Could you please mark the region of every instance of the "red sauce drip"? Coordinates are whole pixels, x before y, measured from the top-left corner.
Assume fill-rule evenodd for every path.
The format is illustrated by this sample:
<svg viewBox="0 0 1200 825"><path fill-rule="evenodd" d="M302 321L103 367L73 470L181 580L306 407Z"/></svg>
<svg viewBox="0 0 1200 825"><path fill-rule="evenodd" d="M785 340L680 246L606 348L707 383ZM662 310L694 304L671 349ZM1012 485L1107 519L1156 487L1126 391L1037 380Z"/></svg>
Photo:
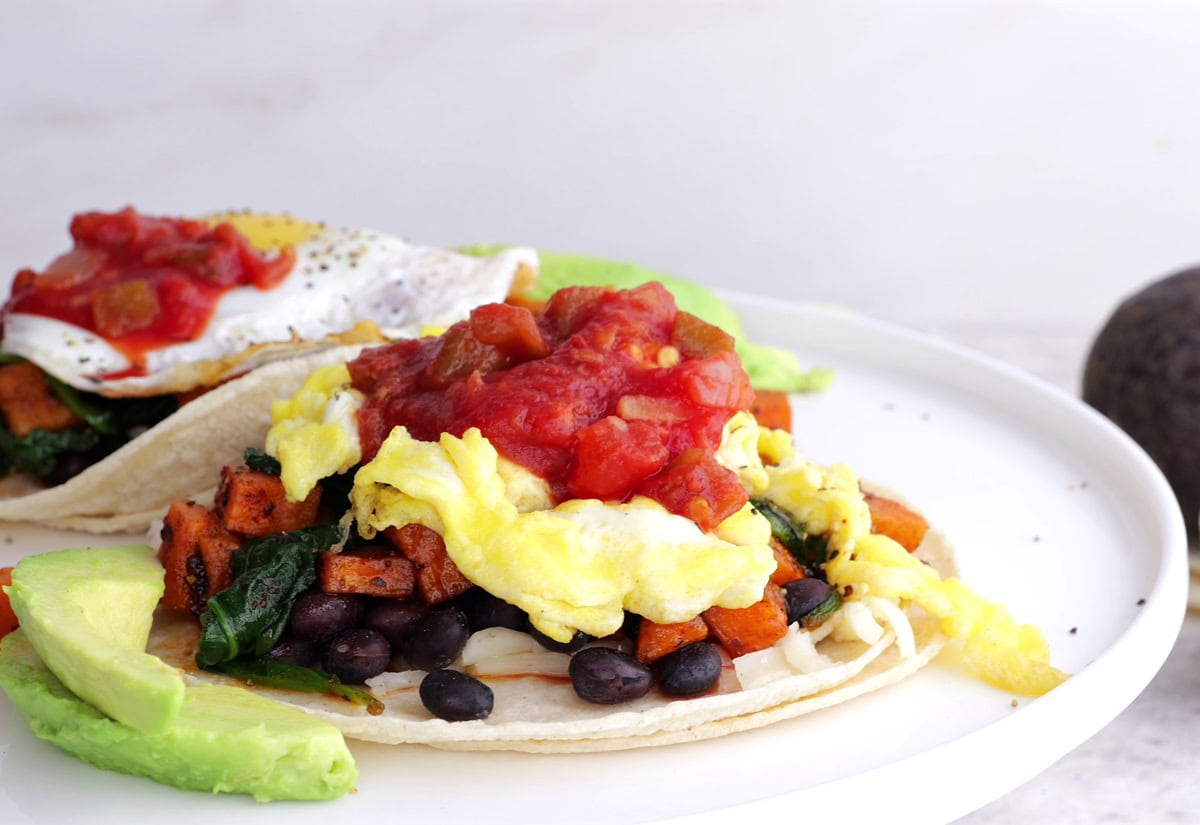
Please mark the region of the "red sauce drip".
<svg viewBox="0 0 1200 825"><path fill-rule="evenodd" d="M654 282L625 292L575 286L556 293L538 315L523 307L489 305L475 309L470 320L454 325L442 336L369 349L349 365L353 385L367 396L358 420L365 461L372 459L394 426L404 425L415 439L433 441L445 432L457 435L477 426L502 455L547 480L557 498L595 498L620 501L636 493L646 494L709 529L748 500L735 475L712 459L728 418L754 401L749 381L735 354L724 349L675 356L680 347L695 350L697 318L687 316L690 348L676 338L678 313L671 294Z"/></svg>
<svg viewBox="0 0 1200 825"><path fill-rule="evenodd" d="M294 256L290 247L274 258L262 257L232 225L225 223L212 227L201 221L143 216L128 207L115 213L88 212L74 216L69 229L75 246L52 262L41 274L27 268L17 273L2 314L25 313L58 319L90 331L107 340L136 366L129 372L136 375L146 352L201 337L222 295L234 288L247 285L266 290L278 285L293 268Z"/></svg>

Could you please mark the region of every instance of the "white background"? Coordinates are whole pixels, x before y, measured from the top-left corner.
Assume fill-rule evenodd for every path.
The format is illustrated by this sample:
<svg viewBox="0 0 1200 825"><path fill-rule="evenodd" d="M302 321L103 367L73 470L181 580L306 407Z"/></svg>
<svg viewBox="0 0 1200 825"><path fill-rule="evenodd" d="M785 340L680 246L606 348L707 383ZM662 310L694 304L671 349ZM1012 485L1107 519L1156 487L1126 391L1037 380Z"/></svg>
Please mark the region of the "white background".
<svg viewBox="0 0 1200 825"><path fill-rule="evenodd" d="M1148 282L1200 259L1200 4L1159 0L955 2L487 2L401 3L215 0L74 3L7 0L0 18L0 276L45 263L65 248L70 214L131 204L151 213L187 214L244 206L384 230L430 244L505 241L628 259L716 286L837 305L947 337L1002 357L1072 392L1091 337L1119 300ZM969 822L1067 821L1064 813L1039 821L1055 798L1085 799L1071 821L1186 821L1200 802L1194 771L1200 704L1193 669L1177 653L1141 713ZM1162 761L1139 780L1120 757L1132 747ZM1187 626L1188 655L1197 653L1195 626ZM1122 793L1097 793L1120 781Z"/></svg>

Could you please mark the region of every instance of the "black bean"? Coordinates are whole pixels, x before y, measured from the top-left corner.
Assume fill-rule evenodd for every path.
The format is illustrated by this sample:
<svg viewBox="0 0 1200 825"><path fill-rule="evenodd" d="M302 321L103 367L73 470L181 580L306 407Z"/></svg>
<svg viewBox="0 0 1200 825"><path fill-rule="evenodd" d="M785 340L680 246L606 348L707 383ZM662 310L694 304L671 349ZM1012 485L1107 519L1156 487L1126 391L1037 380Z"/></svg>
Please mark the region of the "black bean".
<svg viewBox="0 0 1200 825"><path fill-rule="evenodd" d="M282 662L303 667L310 667L315 661L317 657L317 648L315 643L293 637L284 637L267 653L270 657Z"/></svg>
<svg viewBox="0 0 1200 825"><path fill-rule="evenodd" d="M344 683L357 684L384 672L391 658L391 649L386 639L379 632L366 628L351 628L338 634L329 642L322 659L323 667L327 672L336 676Z"/></svg>
<svg viewBox="0 0 1200 825"><path fill-rule="evenodd" d="M722 657L716 646L708 642L698 641L687 645L659 659L654 665L653 669L663 692L672 696L691 696L705 692L715 685L721 674L723 663Z"/></svg>
<svg viewBox="0 0 1200 825"><path fill-rule="evenodd" d="M469 635L469 627L465 615L456 608L447 608L431 612L416 621L402 640L399 650L411 667L430 671L445 667L454 661L461 653Z"/></svg>
<svg viewBox="0 0 1200 825"><path fill-rule="evenodd" d="M415 599L383 599L369 609L363 621L363 625L379 632L386 638L394 649L400 649L404 637L418 620L428 612L427 604Z"/></svg>
<svg viewBox="0 0 1200 825"><path fill-rule="evenodd" d="M573 653L579 650L589 643L597 638L577 630L568 642L559 642L539 631L535 627L530 627L529 632L542 647L555 652L566 653Z"/></svg>
<svg viewBox="0 0 1200 825"><path fill-rule="evenodd" d="M492 627L503 627L520 631L528 631L529 627L528 615L524 610L493 595L479 587L475 587L464 596L463 607L472 630L477 631Z"/></svg>
<svg viewBox="0 0 1200 825"><path fill-rule="evenodd" d="M493 691L483 682L465 673L444 669L436 669L427 674L419 686L419 696L426 709L439 718L449 721L462 721L484 719L490 715L494 704Z"/></svg>
<svg viewBox="0 0 1200 825"><path fill-rule="evenodd" d="M797 622L828 599L830 592L830 586L821 579L813 578L803 578L785 584L783 588L787 607L787 620L789 624Z"/></svg>
<svg viewBox="0 0 1200 825"><path fill-rule="evenodd" d="M651 671L647 666L633 657L617 649L605 647L591 647L574 654L569 665L569 672L575 691L582 699L599 704L615 704L630 701L644 696L649 690L653 682Z"/></svg>
<svg viewBox="0 0 1200 825"><path fill-rule="evenodd" d="M294 602L289 619L289 627L292 635L298 638L313 641L321 641L330 638L341 631L354 627L359 623L362 615L362 599L354 595L331 595L318 590L310 590L299 595Z"/></svg>

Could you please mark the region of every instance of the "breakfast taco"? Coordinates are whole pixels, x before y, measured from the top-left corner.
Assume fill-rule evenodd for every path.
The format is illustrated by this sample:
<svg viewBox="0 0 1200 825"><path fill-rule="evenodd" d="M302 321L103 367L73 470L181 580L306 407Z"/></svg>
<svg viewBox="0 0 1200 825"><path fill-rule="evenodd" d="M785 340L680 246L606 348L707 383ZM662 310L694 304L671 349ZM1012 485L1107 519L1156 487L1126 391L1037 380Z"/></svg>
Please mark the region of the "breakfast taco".
<svg viewBox="0 0 1200 825"><path fill-rule="evenodd" d="M949 638L962 647L963 661L987 680L1019 693L1039 694L1059 683L1044 637L954 579L953 553L918 512L884 491L868 491L849 467L814 465L796 451L786 416L777 408L762 422L752 414L757 399L728 334L676 306L671 293L653 281L629 290L569 286L538 306L482 305L443 334L389 344L315 371L291 398L275 402L264 447L223 468L212 506L179 500L165 514L158 554L166 576L162 612L150 650L197 681L233 681L328 720L356 739L457 748L559 752L640 747L718 736L802 714L890 684L927 664Z"/></svg>
<svg viewBox="0 0 1200 825"><path fill-rule="evenodd" d="M536 278L536 253L512 248L484 258L417 246L380 232L334 228L281 216L233 213L196 220L150 217L126 208L116 213L81 213L71 221L72 248L40 271L18 271L2 311L3 335L0 352L0 519L33 521L67 528L109 532L143 528L174 499L203 492L218 467L236 460L242 445L260 442L269 424L266 412L270 399L290 395L314 368L344 361L365 345L416 335L427 325L449 325L477 304L499 301Z"/></svg>

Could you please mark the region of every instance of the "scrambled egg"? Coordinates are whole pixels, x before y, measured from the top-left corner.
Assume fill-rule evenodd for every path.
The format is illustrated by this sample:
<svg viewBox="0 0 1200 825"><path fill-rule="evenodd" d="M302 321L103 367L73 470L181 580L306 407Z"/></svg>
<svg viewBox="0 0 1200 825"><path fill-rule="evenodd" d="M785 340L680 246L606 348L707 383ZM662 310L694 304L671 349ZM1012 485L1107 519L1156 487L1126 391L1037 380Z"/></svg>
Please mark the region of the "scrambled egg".
<svg viewBox="0 0 1200 825"><path fill-rule="evenodd" d="M765 469L771 481L765 495L811 532L828 536L831 557L824 568L830 583L852 591L852 598L879 597L916 604L939 620L946 636L964 641L964 662L981 677L995 685L1025 695L1040 695L1062 682L1067 675L1050 665L1050 649L1042 631L1031 625L1018 625L1002 606L982 598L957 578L941 579L937 573L889 537L871 533L871 517L855 474L842 464L823 468L793 456Z"/></svg>
<svg viewBox="0 0 1200 825"><path fill-rule="evenodd" d="M355 414L362 404L363 394L352 388L348 368L343 364L324 367L314 372L290 400L279 400L272 403L271 416L273 424L266 438L265 450L280 461L282 482L290 500L303 500L320 479L347 471L362 459Z"/></svg>
<svg viewBox="0 0 1200 825"><path fill-rule="evenodd" d="M494 447L473 427L460 438L445 433L437 443L416 441L401 426L390 434L374 460L358 471L350 498L360 532L368 537L387 526L418 522L442 534L450 557L466 576L496 596L525 609L536 628L559 641L568 641L576 629L600 637L620 629L626 608L660 624L684 621L713 605L744 608L758 601L775 564L769 542L769 528L761 517L739 513L730 518L738 520L728 534L753 543L740 545L703 532L690 520L670 513L650 499L639 498L620 504L574 499L550 509L521 513L508 498Z"/></svg>

